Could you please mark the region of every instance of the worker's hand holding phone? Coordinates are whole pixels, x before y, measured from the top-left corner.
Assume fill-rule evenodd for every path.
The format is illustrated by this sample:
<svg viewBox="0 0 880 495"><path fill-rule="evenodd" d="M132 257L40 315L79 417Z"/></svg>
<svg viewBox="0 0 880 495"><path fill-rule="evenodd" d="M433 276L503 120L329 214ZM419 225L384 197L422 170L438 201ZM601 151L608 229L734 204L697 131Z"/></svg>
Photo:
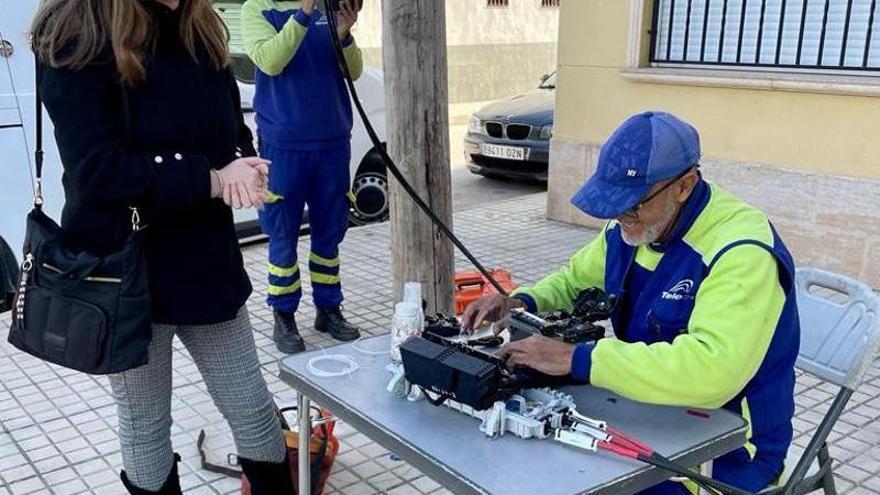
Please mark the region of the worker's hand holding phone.
<svg viewBox="0 0 880 495"><path fill-rule="evenodd" d="M301 9L306 15L311 15L315 9L317 0L302 0Z"/></svg>
<svg viewBox="0 0 880 495"><path fill-rule="evenodd" d="M337 15L337 33L340 40L345 40L350 34L351 27L358 21L358 10L354 3L355 0L339 0L340 9Z"/></svg>

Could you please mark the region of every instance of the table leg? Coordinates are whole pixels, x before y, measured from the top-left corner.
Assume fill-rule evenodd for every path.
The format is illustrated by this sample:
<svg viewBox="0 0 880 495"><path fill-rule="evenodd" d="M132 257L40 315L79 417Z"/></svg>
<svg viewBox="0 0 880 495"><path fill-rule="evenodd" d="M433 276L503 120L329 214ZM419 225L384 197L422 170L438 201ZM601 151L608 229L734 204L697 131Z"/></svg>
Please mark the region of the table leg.
<svg viewBox="0 0 880 495"><path fill-rule="evenodd" d="M705 476L712 477L713 473L713 461L709 460L700 466L700 473ZM709 491L702 487L700 487L698 491L699 495L712 495L712 492Z"/></svg>
<svg viewBox="0 0 880 495"><path fill-rule="evenodd" d="M311 495L310 482L310 435L311 431L310 410L310 401L304 394L297 394L298 404L297 408L298 418L298 430L299 434L298 441L298 493Z"/></svg>

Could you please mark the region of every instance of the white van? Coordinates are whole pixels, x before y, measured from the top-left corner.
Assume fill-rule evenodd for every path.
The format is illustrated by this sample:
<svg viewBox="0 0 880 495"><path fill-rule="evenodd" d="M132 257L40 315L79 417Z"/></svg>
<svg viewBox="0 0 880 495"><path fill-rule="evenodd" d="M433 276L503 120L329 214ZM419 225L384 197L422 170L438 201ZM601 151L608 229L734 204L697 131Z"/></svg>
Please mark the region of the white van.
<svg viewBox="0 0 880 495"><path fill-rule="evenodd" d="M0 17L0 234L18 254L23 241L25 216L32 206L34 175L33 157L35 140L34 60L27 43L28 27L39 0L15 0L15 7L5 9ZM388 215L388 188L385 168L367 135L360 118L355 114L352 136L352 156L351 167L353 202L350 215L351 222L356 225L385 220ZM238 80L247 121L255 132L252 105L254 67L245 55L239 27L239 17L242 0L215 1L215 8L229 28L233 70ZM52 218L59 220L64 197L61 185L62 168L54 140L52 122L44 117L44 144L45 156L43 177L45 209ZM356 85L362 103L384 145L385 135L385 103L382 73L367 67ZM254 210L236 211L236 224L240 237L249 237L260 233Z"/></svg>

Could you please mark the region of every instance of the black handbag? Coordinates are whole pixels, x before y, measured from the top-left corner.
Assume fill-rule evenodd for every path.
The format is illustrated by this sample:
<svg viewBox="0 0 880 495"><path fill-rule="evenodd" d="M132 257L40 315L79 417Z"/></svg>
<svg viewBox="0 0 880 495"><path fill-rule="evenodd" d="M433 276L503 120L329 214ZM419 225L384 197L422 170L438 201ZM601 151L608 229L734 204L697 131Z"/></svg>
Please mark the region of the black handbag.
<svg viewBox="0 0 880 495"><path fill-rule="evenodd" d="M151 336L151 312L145 258L142 251L140 219L137 208L131 208L132 231L120 251L100 256L70 245L58 224L42 211L42 181L43 156L42 145L42 102L37 83L36 102L36 187L33 210L28 214L19 283L13 309L13 318L8 340L13 346L40 359L89 374L108 374L121 372L146 364ZM129 121L128 110L124 107L126 127ZM37 75L41 66L37 62Z"/></svg>

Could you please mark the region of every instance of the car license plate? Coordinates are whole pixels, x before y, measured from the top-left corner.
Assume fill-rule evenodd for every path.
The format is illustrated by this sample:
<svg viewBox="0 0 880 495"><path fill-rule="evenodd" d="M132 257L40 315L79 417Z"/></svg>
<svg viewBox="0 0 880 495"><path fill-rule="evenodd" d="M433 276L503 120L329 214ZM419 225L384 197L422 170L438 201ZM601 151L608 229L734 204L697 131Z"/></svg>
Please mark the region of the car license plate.
<svg viewBox="0 0 880 495"><path fill-rule="evenodd" d="M527 158L527 148L482 143L480 146L482 154L489 157L499 158L503 159L525 161Z"/></svg>

